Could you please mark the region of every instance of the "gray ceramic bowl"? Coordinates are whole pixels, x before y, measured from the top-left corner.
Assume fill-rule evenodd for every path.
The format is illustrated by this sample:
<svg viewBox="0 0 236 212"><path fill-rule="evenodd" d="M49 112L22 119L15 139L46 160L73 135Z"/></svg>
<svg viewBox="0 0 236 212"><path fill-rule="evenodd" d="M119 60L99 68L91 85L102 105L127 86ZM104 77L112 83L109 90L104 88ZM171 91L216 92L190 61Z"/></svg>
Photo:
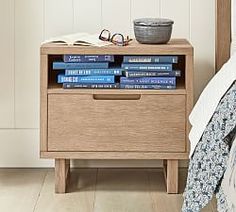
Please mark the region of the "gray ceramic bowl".
<svg viewBox="0 0 236 212"><path fill-rule="evenodd" d="M134 20L134 31L136 40L141 43L146 44L163 44L168 43L171 37L172 31L172 26L174 22L171 20L167 19L147 18L141 18L143 19L138 19Z"/></svg>

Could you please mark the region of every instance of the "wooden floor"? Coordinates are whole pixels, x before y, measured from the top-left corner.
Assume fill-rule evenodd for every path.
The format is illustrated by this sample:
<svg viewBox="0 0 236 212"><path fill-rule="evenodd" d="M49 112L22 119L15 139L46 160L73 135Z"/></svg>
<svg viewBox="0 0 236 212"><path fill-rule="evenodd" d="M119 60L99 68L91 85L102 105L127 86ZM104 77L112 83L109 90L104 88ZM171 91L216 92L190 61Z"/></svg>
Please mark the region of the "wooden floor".
<svg viewBox="0 0 236 212"><path fill-rule="evenodd" d="M89 212L177 212L181 211L182 199L182 194L176 195L170 195L166 194L165 189L164 178L162 170L158 169L78 169L72 170L71 179L71 183L69 187L69 193L65 194L54 194L54 174L53 170L39 169L0 169L0 211L3 212ZM186 170L180 170L180 191L183 192L184 188L184 184L186 177ZM207 212L216 212L214 200L202 211Z"/></svg>

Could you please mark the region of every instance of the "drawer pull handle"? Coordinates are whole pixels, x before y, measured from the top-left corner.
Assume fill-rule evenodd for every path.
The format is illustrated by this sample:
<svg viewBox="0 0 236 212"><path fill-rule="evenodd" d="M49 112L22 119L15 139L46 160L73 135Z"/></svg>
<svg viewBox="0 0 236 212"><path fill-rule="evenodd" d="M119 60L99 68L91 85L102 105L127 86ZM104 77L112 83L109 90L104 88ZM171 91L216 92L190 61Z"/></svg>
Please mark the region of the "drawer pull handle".
<svg viewBox="0 0 236 212"><path fill-rule="evenodd" d="M93 94L93 99L96 100L140 100L141 98L141 94Z"/></svg>

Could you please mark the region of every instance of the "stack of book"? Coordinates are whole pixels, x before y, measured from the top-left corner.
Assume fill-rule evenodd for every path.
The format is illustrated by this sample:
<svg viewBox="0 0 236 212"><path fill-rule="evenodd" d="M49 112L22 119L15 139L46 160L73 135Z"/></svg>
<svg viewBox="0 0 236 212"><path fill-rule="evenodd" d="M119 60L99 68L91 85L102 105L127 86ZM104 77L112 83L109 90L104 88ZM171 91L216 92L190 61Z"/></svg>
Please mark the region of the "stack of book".
<svg viewBox="0 0 236 212"><path fill-rule="evenodd" d="M122 60L115 61L114 55L64 55L63 62L53 62L53 70L62 70L57 77L57 83L63 84L63 88L67 89L78 88L89 88L112 89L118 88L125 89L176 89L176 77L181 77L181 71L173 69L173 64L178 64L178 56L143 56L139 55L135 56L124 56Z"/></svg>
<svg viewBox="0 0 236 212"><path fill-rule="evenodd" d="M176 89L176 78L181 76L181 70L173 70L173 64L178 63L178 56L124 56L122 65L120 66L125 69L124 73L125 77L120 77L120 88L127 89Z"/></svg>
<svg viewBox="0 0 236 212"><path fill-rule="evenodd" d="M59 83L63 83L63 88L117 88L120 86L116 82L116 76L121 76L123 69L119 68L110 68L110 63L114 63L114 55L64 55L63 62L53 62L53 70L63 70L63 73L58 75L57 82Z"/></svg>

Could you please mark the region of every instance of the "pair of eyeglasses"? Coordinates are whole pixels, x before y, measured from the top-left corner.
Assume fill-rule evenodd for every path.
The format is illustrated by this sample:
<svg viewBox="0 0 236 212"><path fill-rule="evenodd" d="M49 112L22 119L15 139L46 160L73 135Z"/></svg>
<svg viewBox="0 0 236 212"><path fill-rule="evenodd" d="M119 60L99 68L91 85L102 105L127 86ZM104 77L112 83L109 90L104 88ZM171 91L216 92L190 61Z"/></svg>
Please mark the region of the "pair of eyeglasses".
<svg viewBox="0 0 236 212"><path fill-rule="evenodd" d="M112 35L111 34L109 30L103 29L105 30L102 30L99 36L99 39L103 41L107 41L111 42L116 45L121 46L125 46L129 44L129 42L133 39L130 39L128 35L126 38L120 33L116 33Z"/></svg>

